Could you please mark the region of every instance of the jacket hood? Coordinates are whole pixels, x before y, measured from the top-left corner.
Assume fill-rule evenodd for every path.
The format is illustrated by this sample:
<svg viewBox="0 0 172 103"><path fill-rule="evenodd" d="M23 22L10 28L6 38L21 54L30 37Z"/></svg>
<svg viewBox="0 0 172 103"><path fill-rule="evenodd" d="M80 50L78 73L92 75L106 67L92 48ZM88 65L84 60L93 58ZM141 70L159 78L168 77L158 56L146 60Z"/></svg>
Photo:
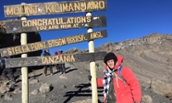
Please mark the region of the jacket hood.
<svg viewBox="0 0 172 103"><path fill-rule="evenodd" d="M114 68L115 69L116 69L121 65L123 61L123 57L119 55L117 55L117 62Z"/></svg>

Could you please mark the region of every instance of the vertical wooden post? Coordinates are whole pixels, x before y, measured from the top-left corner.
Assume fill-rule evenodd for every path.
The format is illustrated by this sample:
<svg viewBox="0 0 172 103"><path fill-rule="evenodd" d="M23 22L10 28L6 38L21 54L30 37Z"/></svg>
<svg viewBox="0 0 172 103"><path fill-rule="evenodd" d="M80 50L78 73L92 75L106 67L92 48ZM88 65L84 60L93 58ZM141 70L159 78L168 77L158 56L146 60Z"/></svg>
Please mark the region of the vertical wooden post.
<svg viewBox="0 0 172 103"><path fill-rule="evenodd" d="M96 70L95 61L92 61L90 64L90 72L92 77L91 81L91 85L92 87L91 86L92 90L92 103L98 103L97 87L96 76ZM88 44L89 48L89 53L93 53L94 51L94 40L90 40ZM88 28L87 32L89 33L94 31L93 30L92 28ZM87 14L86 12L86 16L92 16L92 15L89 11Z"/></svg>
<svg viewBox="0 0 172 103"><path fill-rule="evenodd" d="M21 68L22 78L22 103L29 103L29 95L28 90L29 92L28 83L28 68L27 67L23 67ZM25 33L21 33L21 40L20 38L21 45L23 45L27 44L27 34ZM21 19L22 20L27 20L27 17L26 16L22 16ZM27 54L23 54L22 53L21 58L23 58L27 57ZM21 5L24 5L26 3L21 3Z"/></svg>

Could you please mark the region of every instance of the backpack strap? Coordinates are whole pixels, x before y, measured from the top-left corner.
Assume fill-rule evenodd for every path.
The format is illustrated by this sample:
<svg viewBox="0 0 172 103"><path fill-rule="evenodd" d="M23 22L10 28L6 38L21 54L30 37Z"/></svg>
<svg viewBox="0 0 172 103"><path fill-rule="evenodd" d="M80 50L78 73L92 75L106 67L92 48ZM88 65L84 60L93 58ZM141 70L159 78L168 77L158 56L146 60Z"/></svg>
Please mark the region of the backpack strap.
<svg viewBox="0 0 172 103"><path fill-rule="evenodd" d="M127 83L125 79L122 74L122 66L120 66L118 70L117 69L119 76L119 78L125 83Z"/></svg>

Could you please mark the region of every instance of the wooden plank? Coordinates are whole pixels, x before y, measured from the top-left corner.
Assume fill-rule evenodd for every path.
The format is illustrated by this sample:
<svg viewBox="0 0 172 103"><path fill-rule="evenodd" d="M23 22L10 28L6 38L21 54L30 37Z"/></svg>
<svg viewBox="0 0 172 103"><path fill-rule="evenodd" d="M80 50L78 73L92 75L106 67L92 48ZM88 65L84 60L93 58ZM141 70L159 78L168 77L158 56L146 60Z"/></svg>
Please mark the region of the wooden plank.
<svg viewBox="0 0 172 103"><path fill-rule="evenodd" d="M6 60L5 63L6 68L24 67L35 66L40 66L44 65L57 64L69 62L87 62L91 61L102 60L106 54L106 52L98 52L96 53L91 53L79 54L75 54L60 56L39 56L35 57L19 58L11 58Z"/></svg>
<svg viewBox="0 0 172 103"><path fill-rule="evenodd" d="M107 10L107 0L82 0L78 1L74 1L56 2L52 2L36 3L21 5L5 5L4 7L4 11L5 17L13 17L26 16L46 15L53 14L61 14L72 13L89 12L98 11Z"/></svg>
<svg viewBox="0 0 172 103"><path fill-rule="evenodd" d="M30 32L39 31L56 30L73 29L77 28L81 28L96 27L101 27L106 26L106 16L81 16L77 17L73 17L57 18L39 19L27 20L23 21L19 20L9 21L6 22L6 32L9 33L13 33Z"/></svg>
<svg viewBox="0 0 172 103"><path fill-rule="evenodd" d="M107 31L105 30L101 30L103 31L98 31L90 33L82 34L71 36L66 37L62 38L58 38L50 40L49 40L42 42L29 43L25 45L23 45L11 47L4 48L0 49L1 56L9 56L21 54L35 51L41 50L43 49L56 47L70 44L82 42L91 40L100 38L104 38L107 37Z"/></svg>

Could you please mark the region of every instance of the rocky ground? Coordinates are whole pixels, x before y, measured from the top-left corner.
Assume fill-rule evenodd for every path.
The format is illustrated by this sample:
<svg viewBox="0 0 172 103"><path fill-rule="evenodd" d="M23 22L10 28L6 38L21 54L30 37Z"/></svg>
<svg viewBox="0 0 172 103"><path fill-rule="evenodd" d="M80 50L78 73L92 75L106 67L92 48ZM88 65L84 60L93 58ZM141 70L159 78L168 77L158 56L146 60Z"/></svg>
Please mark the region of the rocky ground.
<svg viewBox="0 0 172 103"><path fill-rule="evenodd" d="M57 71L54 69L55 74L52 76L50 75L46 76L42 75L43 69L37 70L29 74L30 79L29 80L29 103L91 103L91 95L90 84L87 78L87 77L89 73L89 69L87 68L79 68L67 63L66 65L67 71L67 73L62 75ZM1 96L0 103L21 103L21 79L19 78L17 83L13 84L12 82L8 82L1 83L0 92L1 92ZM153 92L153 91L148 88L142 87L143 97L143 101L145 101L145 103L171 103L172 101L164 97ZM98 88L99 100L100 101L102 101L102 88ZM97 77L100 77L102 73L101 70L97 72ZM3 84L4 84L6 83L6 85L2 89Z"/></svg>
<svg viewBox="0 0 172 103"><path fill-rule="evenodd" d="M142 91L143 97L142 96L143 103L172 103L172 77L171 79L172 73L172 35L165 35L156 34L150 35L145 37L133 40L129 40L116 43L107 43L96 48L95 51L98 52L98 51L115 52L115 54L120 55L124 57L124 61L123 65L130 67L137 77L142 87ZM89 74L89 62L83 62L81 63L66 63L67 74L62 75L54 69L55 74L52 77L51 75L45 76L42 74L43 70L41 69L30 72L29 77L29 99L30 103L91 103L91 96L90 83L87 78ZM18 77L18 82L14 84L15 83L8 82L0 79L0 103L21 103L21 77ZM104 65L103 61L96 61L97 71L97 77L101 77ZM74 48L64 53L69 54L84 53L89 51L87 50L81 50ZM102 88L98 88L99 101L102 101Z"/></svg>

